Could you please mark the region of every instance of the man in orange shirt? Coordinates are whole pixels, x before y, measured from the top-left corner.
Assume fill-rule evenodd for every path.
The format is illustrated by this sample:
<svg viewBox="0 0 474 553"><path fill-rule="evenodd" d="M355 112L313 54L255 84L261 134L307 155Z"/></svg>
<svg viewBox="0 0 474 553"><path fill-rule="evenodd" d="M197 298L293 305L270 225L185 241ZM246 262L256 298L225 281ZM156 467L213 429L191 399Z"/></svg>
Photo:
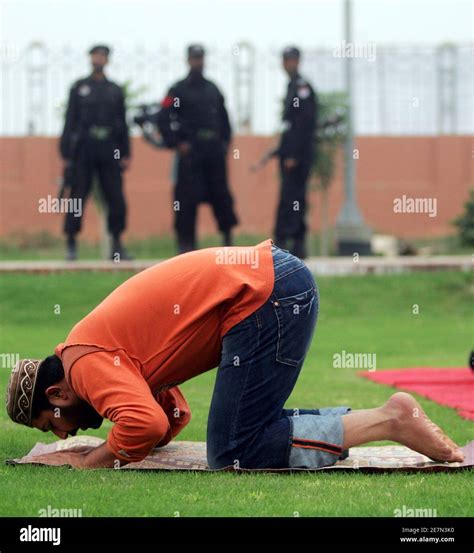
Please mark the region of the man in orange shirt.
<svg viewBox="0 0 474 553"><path fill-rule="evenodd" d="M190 410L178 387L180 383L218 366L207 429L207 454L210 468L217 469L229 466L251 468L319 467L332 464L348 455L348 448L367 442L385 439L398 441L436 460L461 461L463 457L458 447L428 419L417 402L408 394L396 393L380 408L354 411L347 407L312 409L284 409L285 404L296 383L314 332L319 305L319 295L312 275L302 261L266 240L254 247L213 248L187 253L168 260L134 276L122 284L71 330L65 342L56 346L55 354L43 360L21 360L13 370L7 396L7 411L12 420L65 438L89 427L98 428L105 417L114 423L105 444L85 453L65 451L48 455L48 464L69 464L81 468L110 467L144 459L153 448L166 445L190 421Z"/></svg>

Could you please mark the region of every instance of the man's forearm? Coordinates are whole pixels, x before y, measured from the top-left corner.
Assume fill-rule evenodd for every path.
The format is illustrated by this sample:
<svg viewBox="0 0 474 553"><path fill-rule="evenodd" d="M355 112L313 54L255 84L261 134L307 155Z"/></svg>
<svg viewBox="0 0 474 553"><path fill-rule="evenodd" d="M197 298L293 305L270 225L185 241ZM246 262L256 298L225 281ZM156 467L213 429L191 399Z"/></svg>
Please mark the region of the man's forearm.
<svg viewBox="0 0 474 553"><path fill-rule="evenodd" d="M82 468L115 468L127 464L127 463L118 459L115 455L108 447L106 442L83 455L83 459L81 463Z"/></svg>

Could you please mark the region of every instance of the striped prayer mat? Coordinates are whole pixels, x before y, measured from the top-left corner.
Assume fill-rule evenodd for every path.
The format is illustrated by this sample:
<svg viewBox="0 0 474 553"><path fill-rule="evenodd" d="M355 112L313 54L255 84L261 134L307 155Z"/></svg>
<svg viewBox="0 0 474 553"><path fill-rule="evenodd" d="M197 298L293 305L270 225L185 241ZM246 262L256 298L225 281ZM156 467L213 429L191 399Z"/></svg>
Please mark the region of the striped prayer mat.
<svg viewBox="0 0 474 553"><path fill-rule="evenodd" d="M232 466L220 470L240 472L271 472L286 473L302 471L314 472L318 471L339 470L369 472L408 471L452 471L463 470L474 466L474 440L461 449L466 457L463 463L440 463L432 461L428 458L405 447L396 445L384 446L372 446L351 448L349 457L330 466L317 469L242 469ZM141 462L131 463L117 470L166 470L205 471L212 472L207 465L206 456L206 442L175 441L162 448L154 449L150 455ZM105 440L95 437L82 435L46 444L38 442L27 455L21 458L6 460L9 465L25 465L38 464L32 462L32 457L57 451L69 449L99 446Z"/></svg>

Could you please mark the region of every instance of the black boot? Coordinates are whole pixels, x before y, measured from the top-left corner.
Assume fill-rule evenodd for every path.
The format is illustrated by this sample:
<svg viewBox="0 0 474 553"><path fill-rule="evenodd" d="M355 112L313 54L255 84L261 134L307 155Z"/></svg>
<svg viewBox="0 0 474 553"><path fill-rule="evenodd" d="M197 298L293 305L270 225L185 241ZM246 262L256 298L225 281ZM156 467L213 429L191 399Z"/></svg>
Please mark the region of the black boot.
<svg viewBox="0 0 474 553"><path fill-rule="evenodd" d="M133 257L131 256L123 245L119 237L113 237L113 244L111 254L111 260L117 262L124 261L133 260Z"/></svg>
<svg viewBox="0 0 474 553"><path fill-rule="evenodd" d="M77 245L75 235L68 235L67 237L66 248L66 260L69 261L73 261L77 260Z"/></svg>
<svg viewBox="0 0 474 553"><path fill-rule="evenodd" d="M222 232L223 240L223 245L224 247L228 247L233 246L233 241L232 232L231 230L227 230Z"/></svg>
<svg viewBox="0 0 474 553"><path fill-rule="evenodd" d="M279 236L281 237L276 236L274 240L275 245L279 248L288 251L288 239L284 237Z"/></svg>
<svg viewBox="0 0 474 553"><path fill-rule="evenodd" d="M194 241L192 240L182 238L178 238L178 254L181 254L196 250L196 245Z"/></svg>

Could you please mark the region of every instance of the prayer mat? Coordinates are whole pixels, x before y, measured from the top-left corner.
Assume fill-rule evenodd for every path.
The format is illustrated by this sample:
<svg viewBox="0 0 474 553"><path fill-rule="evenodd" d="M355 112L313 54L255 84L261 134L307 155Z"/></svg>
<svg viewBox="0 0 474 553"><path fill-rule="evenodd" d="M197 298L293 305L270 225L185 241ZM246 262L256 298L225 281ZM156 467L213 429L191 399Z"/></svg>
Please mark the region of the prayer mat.
<svg viewBox="0 0 474 553"><path fill-rule="evenodd" d="M440 463L432 461L427 457L413 451L406 447L397 445L358 447L351 448L349 457L330 466L316 469L239 469L232 466L219 470L245 473L250 472L270 472L285 473L305 471L310 472L336 470L359 471L363 472L416 471L430 472L463 470L474 466L474 440L461 449L466 457L463 463ZM117 470L170 470L203 471L214 472L207 466L206 455L206 442L175 441L162 448L155 448L147 458L140 462L131 463ZM44 463L32 463L32 456L77 448L91 448L99 446L104 441L100 438L82 435L63 440L59 440L49 444L37 443L27 455L21 458L5 461L10 465L29 465L34 464L48 466Z"/></svg>
<svg viewBox="0 0 474 553"><path fill-rule="evenodd" d="M469 420L474 420L474 372L469 368L448 368L442 369L422 368L383 370L370 372L362 372L358 374L374 382L388 385L405 391L414 392L441 405L457 409L459 415Z"/></svg>

